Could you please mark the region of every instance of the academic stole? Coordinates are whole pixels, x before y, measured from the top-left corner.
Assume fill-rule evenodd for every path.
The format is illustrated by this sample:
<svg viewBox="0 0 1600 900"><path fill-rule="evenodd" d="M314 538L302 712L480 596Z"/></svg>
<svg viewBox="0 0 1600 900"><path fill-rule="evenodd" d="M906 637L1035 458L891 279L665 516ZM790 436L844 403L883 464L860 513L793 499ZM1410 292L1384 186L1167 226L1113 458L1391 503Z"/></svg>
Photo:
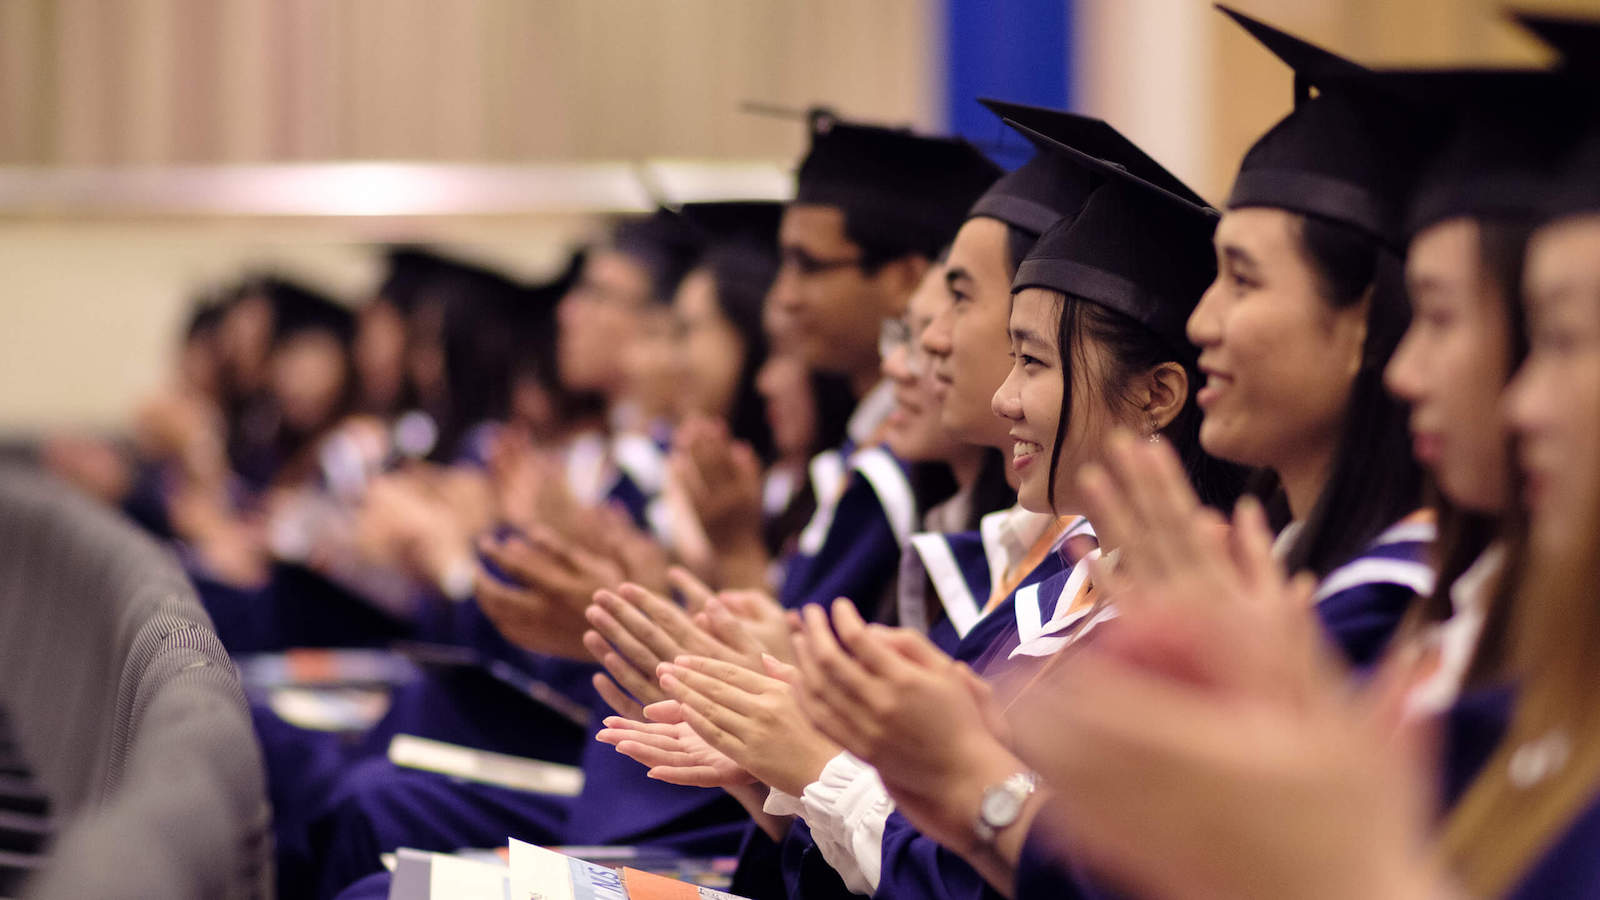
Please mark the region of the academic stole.
<svg viewBox="0 0 1600 900"><path fill-rule="evenodd" d="M1082 516L1069 515L1056 518L1038 537L1023 558L1006 570L999 584L988 599L983 610L985 615L991 612L1015 592L1023 580L1038 567L1055 548L1056 542L1069 530L1085 520ZM1068 545L1080 544L1085 546L1066 546L1062 548L1070 567L1098 544L1092 535L1080 535L1068 541ZM1080 600L1086 598L1089 586L1087 578L1077 597L1072 598L1072 608L1076 607Z"/></svg>

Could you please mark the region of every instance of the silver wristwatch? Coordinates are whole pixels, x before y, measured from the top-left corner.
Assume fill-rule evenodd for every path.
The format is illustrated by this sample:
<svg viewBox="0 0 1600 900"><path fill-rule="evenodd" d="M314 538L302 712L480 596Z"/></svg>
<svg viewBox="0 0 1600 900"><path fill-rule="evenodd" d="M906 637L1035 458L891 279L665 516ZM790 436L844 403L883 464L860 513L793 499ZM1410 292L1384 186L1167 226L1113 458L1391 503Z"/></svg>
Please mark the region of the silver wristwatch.
<svg viewBox="0 0 1600 900"><path fill-rule="evenodd" d="M1037 789L1038 777L1034 772L1021 772L1013 775L1001 782L986 788L982 796L974 828L978 840L984 845L992 844L999 831L1015 823L1020 816L1027 799Z"/></svg>

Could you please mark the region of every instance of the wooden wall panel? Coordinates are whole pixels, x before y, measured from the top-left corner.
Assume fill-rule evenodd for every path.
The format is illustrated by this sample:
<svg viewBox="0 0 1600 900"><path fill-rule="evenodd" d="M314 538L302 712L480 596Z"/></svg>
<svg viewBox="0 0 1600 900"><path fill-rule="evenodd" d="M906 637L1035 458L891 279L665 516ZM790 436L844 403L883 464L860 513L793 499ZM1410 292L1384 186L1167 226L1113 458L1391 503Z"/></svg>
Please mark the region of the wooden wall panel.
<svg viewBox="0 0 1600 900"><path fill-rule="evenodd" d="M807 0L793 3L734 0L8 0L0 6L0 163L89 164L385 158L478 161L652 156L789 156L802 146L799 130L739 113L738 103L752 99L797 106L828 102L848 113L932 126L939 121L938 0Z"/></svg>

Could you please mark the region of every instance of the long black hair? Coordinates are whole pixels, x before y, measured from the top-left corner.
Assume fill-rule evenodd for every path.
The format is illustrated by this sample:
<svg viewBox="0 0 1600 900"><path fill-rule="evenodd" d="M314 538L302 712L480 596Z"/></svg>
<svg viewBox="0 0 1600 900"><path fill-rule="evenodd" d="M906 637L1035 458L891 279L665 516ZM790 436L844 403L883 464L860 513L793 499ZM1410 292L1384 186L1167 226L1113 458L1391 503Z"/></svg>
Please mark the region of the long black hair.
<svg viewBox="0 0 1600 900"><path fill-rule="evenodd" d="M476 426L493 421L503 421L509 413L514 366L522 352L517 329L519 309L526 301L525 291L512 281L488 269L462 267L440 278L430 289L431 299L442 306L441 340L444 366L443 408L437 412L439 435L432 457L437 461L454 461L466 449L462 442Z"/></svg>
<svg viewBox="0 0 1600 900"><path fill-rule="evenodd" d="M847 377L831 373L812 371L809 377L810 394L814 405L815 432L811 446L805 455L808 460L824 450L840 446L847 438L849 420L856 402L852 385ZM769 552L775 556L782 554L809 522L818 507L809 473L802 471L801 485L782 512L767 520L763 530L764 542Z"/></svg>
<svg viewBox="0 0 1600 900"><path fill-rule="evenodd" d="M1360 367L1354 379L1327 481L1311 511L1302 511L1304 525L1289 549L1285 562L1290 571L1309 570L1319 579L1364 550L1379 533L1420 506L1423 475L1410 450L1407 407L1384 389L1383 372L1410 323L1411 313L1404 286L1403 263L1399 255L1367 232L1336 221L1305 215L1296 217L1299 248L1313 270L1324 302L1341 311L1366 301L1368 309Z"/></svg>
<svg viewBox="0 0 1600 900"><path fill-rule="evenodd" d="M1049 496L1055 497L1061 454L1074 405L1073 370L1088 372L1086 349L1089 341L1105 349L1110 368L1095 389L1111 395L1112 402L1127 402L1126 398L1113 393L1139 375L1165 362L1178 362L1186 372L1188 388L1184 403L1176 417L1161 430L1161 435L1173 445L1202 503L1228 511L1242 492L1249 470L1209 455L1198 440L1202 414L1194 399L1203 381L1192 348L1176 348L1147 327L1128 316L1083 298L1055 293L1060 299L1058 342L1062 358L1063 400L1056 430L1048 479Z"/></svg>
<svg viewBox="0 0 1600 900"><path fill-rule="evenodd" d="M1451 502L1436 486L1429 486L1430 504L1437 511L1438 525L1435 553L1438 575L1434 592L1422 602L1420 613L1425 620L1442 621L1452 614L1451 590L1456 582L1493 542L1500 541L1507 554L1488 597L1486 621L1466 679L1468 684L1480 683L1500 673L1506 655L1509 614L1526 555L1527 525L1518 467L1508 465L1505 484L1509 507L1499 516L1467 510ZM1506 372L1516 372L1528 354L1528 336L1522 311L1521 290L1525 246L1533 228L1527 222L1514 220L1477 219L1479 274L1491 283L1501 299L1501 310L1507 336Z"/></svg>
<svg viewBox="0 0 1600 900"><path fill-rule="evenodd" d="M723 317L734 327L743 347L743 360L728 417L729 432L733 437L749 444L763 464L771 464L775 454L774 440L767 417L765 400L757 388L757 375L768 356L768 342L763 323L763 308L766 295L776 275L778 265L775 255L736 243L713 247L701 259L700 267L709 272L713 281L715 301Z"/></svg>

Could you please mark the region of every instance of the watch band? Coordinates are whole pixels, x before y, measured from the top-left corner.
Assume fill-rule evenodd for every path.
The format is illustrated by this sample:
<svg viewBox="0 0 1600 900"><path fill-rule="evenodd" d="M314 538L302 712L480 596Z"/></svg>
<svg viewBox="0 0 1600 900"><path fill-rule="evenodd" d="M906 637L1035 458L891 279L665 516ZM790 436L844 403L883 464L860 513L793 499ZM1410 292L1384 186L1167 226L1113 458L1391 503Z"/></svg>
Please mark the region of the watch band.
<svg viewBox="0 0 1600 900"><path fill-rule="evenodd" d="M974 831L981 845L991 845L1000 831L1016 822L1027 799L1036 791L1038 784L1038 775L1030 770L1013 774L1001 782L985 789L974 825ZM1002 799L1009 801L1009 807L996 816L991 808L994 802Z"/></svg>

